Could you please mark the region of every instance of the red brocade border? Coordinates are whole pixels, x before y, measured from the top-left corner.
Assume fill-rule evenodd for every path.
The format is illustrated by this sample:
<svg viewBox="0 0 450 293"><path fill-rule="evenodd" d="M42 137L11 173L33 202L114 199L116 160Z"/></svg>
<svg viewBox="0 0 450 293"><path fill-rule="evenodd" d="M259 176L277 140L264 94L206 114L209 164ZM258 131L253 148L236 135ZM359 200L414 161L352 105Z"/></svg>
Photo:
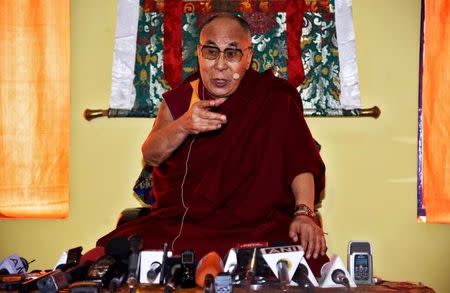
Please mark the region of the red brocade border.
<svg viewBox="0 0 450 293"><path fill-rule="evenodd" d="M164 77L172 88L176 87L182 80L182 21L183 1L177 0L165 0L164 4L165 8L164 19L164 44L163 42L164 50L163 58L164 64Z"/></svg>
<svg viewBox="0 0 450 293"><path fill-rule="evenodd" d="M304 77L304 72L301 57L300 41L303 22L304 1L289 0L287 4L286 15L287 29L287 40L288 62L287 66L288 70L288 81L296 87L300 85L303 81ZM300 18L299 16L299 12L302 12Z"/></svg>

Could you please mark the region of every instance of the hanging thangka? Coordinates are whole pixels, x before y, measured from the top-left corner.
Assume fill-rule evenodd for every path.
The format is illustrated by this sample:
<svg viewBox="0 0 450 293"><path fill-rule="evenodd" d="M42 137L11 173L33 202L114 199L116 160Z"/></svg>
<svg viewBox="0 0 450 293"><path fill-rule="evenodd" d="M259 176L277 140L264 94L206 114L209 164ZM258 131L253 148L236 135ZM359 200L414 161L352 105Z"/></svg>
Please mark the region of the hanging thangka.
<svg viewBox="0 0 450 293"><path fill-rule="evenodd" d="M355 40L352 17L351 0L211 0L207 1L185 0L118 0L118 14L112 78L112 90L109 110L87 110L87 119L100 116L117 117L155 117L164 92L179 84L182 80L197 70L196 47L199 41L199 32L203 23L215 14L222 12L232 12L244 18L249 24L253 36L252 41L254 52L252 67L258 71L273 70L275 74L290 81L299 90L306 116L366 116L360 106L359 80L356 61ZM369 115L375 117L379 114Z"/></svg>

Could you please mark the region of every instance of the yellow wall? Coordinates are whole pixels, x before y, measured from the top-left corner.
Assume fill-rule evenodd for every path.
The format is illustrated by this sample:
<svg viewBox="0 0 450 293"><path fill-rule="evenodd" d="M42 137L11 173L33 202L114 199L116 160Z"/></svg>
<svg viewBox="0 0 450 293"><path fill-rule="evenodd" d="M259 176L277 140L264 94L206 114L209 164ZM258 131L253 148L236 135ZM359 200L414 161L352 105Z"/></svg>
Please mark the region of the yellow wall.
<svg viewBox="0 0 450 293"><path fill-rule="evenodd" d="M379 105L383 113L377 121L371 118L357 119L310 118L308 122L315 137L323 145L322 154L327 166L327 187L322 212L328 237L329 252L338 254L345 260L348 240L369 240L373 246L375 274L385 279L421 281L441 292L450 292L450 226L444 225L420 224L416 222L416 161L418 64L419 50L420 0L353 0L363 106ZM106 108L109 98L116 10L116 0L76 0L71 2L72 52L71 183L70 217L64 220L0 220L0 260L13 253L36 261L31 268L48 268L53 265L62 251L81 244L86 250L94 246L96 240L114 227L119 213L123 208L138 206L137 201L132 196L131 188L141 168L140 146L153 122L149 119L111 119L101 118L88 122L81 116L85 108Z"/></svg>

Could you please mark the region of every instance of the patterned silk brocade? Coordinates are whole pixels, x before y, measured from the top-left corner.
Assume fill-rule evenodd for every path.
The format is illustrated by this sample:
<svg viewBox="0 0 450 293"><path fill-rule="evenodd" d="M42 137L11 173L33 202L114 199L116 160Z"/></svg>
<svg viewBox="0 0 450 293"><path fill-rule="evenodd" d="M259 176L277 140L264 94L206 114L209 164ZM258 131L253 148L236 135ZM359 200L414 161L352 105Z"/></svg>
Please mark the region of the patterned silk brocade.
<svg viewBox="0 0 450 293"><path fill-rule="evenodd" d="M352 111L342 110L340 99L339 55L337 44L334 0L308 0L304 1L286 0L258 0L248 1L240 0L232 1L222 0L200 1L175 1L171 0L159 1L140 0L140 7L137 36L134 85L136 92L135 102L129 112L121 111L121 115L132 116L141 113L148 117L155 117L162 99L162 94L179 83L197 70L196 46L199 40L199 31L204 22L213 15L224 11L238 14L248 22L253 34L252 43L254 48L253 69L260 72L271 69L275 75L289 80L301 94L305 115L315 116L338 115L354 115Z"/></svg>

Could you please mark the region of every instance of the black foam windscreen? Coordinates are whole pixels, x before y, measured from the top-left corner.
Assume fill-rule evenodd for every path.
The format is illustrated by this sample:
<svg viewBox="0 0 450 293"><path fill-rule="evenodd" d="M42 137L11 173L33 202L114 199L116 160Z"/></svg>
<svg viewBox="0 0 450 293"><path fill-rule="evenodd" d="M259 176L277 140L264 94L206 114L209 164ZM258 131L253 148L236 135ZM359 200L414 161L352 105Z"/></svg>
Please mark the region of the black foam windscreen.
<svg viewBox="0 0 450 293"><path fill-rule="evenodd" d="M297 271L302 274L307 275L308 275L309 271L308 273L308 269L304 264L300 263L296 271L297 273Z"/></svg>
<svg viewBox="0 0 450 293"><path fill-rule="evenodd" d="M129 242L127 238L123 237L119 236L121 237L116 237L110 240L105 246L105 254L108 255L112 256L117 259L125 259L129 257L130 251Z"/></svg>
<svg viewBox="0 0 450 293"><path fill-rule="evenodd" d="M301 287L307 288L308 287L314 287L314 286L311 282L308 277L308 269L304 264L300 263L295 272L292 278L292 280L298 284Z"/></svg>

